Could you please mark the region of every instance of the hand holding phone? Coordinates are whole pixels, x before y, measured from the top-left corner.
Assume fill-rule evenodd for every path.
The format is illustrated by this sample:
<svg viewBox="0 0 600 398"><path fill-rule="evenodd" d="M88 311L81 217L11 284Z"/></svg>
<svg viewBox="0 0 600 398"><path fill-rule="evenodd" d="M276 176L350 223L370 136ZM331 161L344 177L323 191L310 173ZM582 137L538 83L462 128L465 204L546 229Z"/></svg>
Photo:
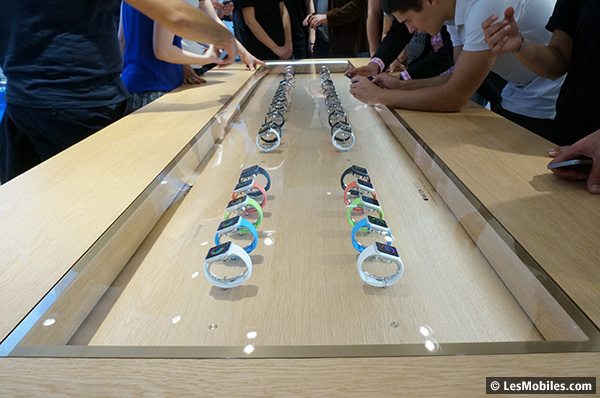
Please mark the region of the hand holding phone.
<svg viewBox="0 0 600 398"><path fill-rule="evenodd" d="M584 158L586 159L573 159L561 162L553 163L548 164L548 169L552 169L561 167L580 166L590 166L593 164L593 160L588 158Z"/></svg>

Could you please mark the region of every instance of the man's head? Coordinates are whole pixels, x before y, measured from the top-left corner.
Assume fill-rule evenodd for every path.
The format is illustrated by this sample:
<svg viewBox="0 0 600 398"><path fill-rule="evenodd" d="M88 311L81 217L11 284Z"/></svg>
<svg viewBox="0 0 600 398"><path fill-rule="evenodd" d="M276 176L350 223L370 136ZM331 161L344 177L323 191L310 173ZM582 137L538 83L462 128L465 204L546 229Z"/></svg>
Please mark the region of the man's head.
<svg viewBox="0 0 600 398"><path fill-rule="evenodd" d="M396 19L401 23L405 23L410 32L423 32L432 35L439 33L445 20L452 19L454 9L455 1L449 0L381 0L381 4L384 11L388 14L393 14ZM452 12L452 16L448 15Z"/></svg>

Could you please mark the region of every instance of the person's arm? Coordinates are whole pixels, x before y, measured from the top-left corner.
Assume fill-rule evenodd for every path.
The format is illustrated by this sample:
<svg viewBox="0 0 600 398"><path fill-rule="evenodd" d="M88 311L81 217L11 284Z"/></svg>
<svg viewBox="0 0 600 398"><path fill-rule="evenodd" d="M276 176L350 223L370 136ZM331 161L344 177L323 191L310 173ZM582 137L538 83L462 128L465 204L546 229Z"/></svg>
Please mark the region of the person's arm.
<svg viewBox="0 0 600 398"><path fill-rule="evenodd" d="M247 70L253 71L260 65L266 65L261 61L254 57L236 38L235 42L241 59L246 65ZM199 0L198 8L202 11L206 13L211 19L225 27L225 25L222 21L218 16L215 10L212 2L208 0ZM233 4L232 2L228 4Z"/></svg>
<svg viewBox="0 0 600 398"><path fill-rule="evenodd" d="M496 57L490 50L473 52L456 50L459 54L453 74L428 79L410 80L402 83L408 89L381 89L367 79L360 77L353 81L350 92L358 99L369 104L374 104L378 103L406 109L430 111L450 112L459 111L477 90L493 66ZM430 86L423 86L430 83ZM420 84L420 88L415 87Z"/></svg>
<svg viewBox="0 0 600 398"><path fill-rule="evenodd" d="M266 46L278 56L282 59L287 59L291 57L291 53L286 48L278 46L269 36L258 22L255 16L255 7L244 7L242 11L245 22L248 27L252 32L257 39Z"/></svg>
<svg viewBox="0 0 600 398"><path fill-rule="evenodd" d="M306 0L306 2L307 16L303 22L303 26L307 26L308 24L308 20L309 16L315 14L315 9L313 0ZM309 29L309 52L312 54L314 51L314 46L316 38L316 31L313 29Z"/></svg>
<svg viewBox="0 0 600 398"><path fill-rule="evenodd" d="M514 10L511 6L505 10L505 18L497 23L498 15L494 14L482 22L486 42L495 54L502 54L513 53L517 59L533 72L540 76L551 79L557 79L564 75L570 67L573 38L560 29L555 29L547 46L535 44L523 38L514 17Z"/></svg>
<svg viewBox="0 0 600 398"><path fill-rule="evenodd" d="M231 64L235 59L237 55L237 51L234 37L228 29L212 20L204 13L181 0L125 0L131 5L152 19L158 22L176 34L187 39L199 42L212 43L218 48L227 51L228 57L224 60L217 61L222 67Z"/></svg>
<svg viewBox="0 0 600 398"><path fill-rule="evenodd" d="M380 62L372 62L362 67L349 69L346 73L351 76L359 75L364 76L375 76L385 71L386 69L399 55L412 38L412 34L408 30L405 24L398 22L395 18L390 29L381 43L374 56L373 59L378 58ZM383 65L383 70L381 67Z"/></svg>
<svg viewBox="0 0 600 398"><path fill-rule="evenodd" d="M160 60L175 64L202 64L202 65L215 62L217 58L213 52L207 52L207 54L203 55L198 54L181 49L173 44L174 33L156 21L154 24L153 39L153 48L155 57Z"/></svg>
<svg viewBox="0 0 600 398"><path fill-rule="evenodd" d="M369 46L369 52L371 56L373 56L381 43L382 37L382 22L383 14L380 0L368 0L368 6L366 26L367 26L367 35Z"/></svg>
<svg viewBox="0 0 600 398"><path fill-rule="evenodd" d="M288 11L283 1L279 2L280 10L280 15L284 31L285 42L284 46L290 53L289 59L292 55L293 49L292 36L291 27L291 23Z"/></svg>
<svg viewBox="0 0 600 398"><path fill-rule="evenodd" d="M587 190L593 194L600 194L600 129L581 139L570 146L559 148L553 148L549 150L549 156L556 156L550 163L555 163L585 157L591 158L593 162L591 170L587 171L572 167L552 168L552 172L559 177L571 180L587 180Z"/></svg>

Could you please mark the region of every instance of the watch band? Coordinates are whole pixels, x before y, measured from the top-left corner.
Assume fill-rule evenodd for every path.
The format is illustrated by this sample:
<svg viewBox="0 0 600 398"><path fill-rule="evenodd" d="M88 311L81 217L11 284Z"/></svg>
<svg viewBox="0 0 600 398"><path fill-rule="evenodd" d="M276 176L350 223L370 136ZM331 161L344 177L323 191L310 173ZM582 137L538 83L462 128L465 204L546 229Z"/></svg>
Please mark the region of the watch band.
<svg viewBox="0 0 600 398"><path fill-rule="evenodd" d="M246 264L246 268L242 273L229 278L217 276L211 270L212 265L220 261L205 261L203 267L205 276L210 283L221 288L230 288L238 286L242 284L250 278L252 271L252 262L250 257L246 251L241 247L233 243L231 243L228 253L232 253L232 257L238 257ZM227 259L223 259L222 261L227 261Z"/></svg>
<svg viewBox="0 0 600 398"><path fill-rule="evenodd" d="M265 188L260 184L255 181L253 185L249 186L248 189L249 189L253 188L259 191L258 193L254 192L253 191L254 195L250 195L250 192L233 192L232 195L232 200L237 198L238 197L243 195L254 196L263 195L263 199L259 202L258 202L261 208L263 208L266 204L267 200L267 196ZM252 213L256 211L253 209L249 209L247 212Z"/></svg>
<svg viewBox="0 0 600 398"><path fill-rule="evenodd" d="M357 234L359 230L366 231L364 230L369 231L368 224L369 226L368 221L366 217L356 223L353 228L351 232L351 238L352 244L355 249L360 252L364 251L367 248L356 241L356 235ZM389 237L392 238L391 231L387 233Z"/></svg>
<svg viewBox="0 0 600 398"><path fill-rule="evenodd" d="M361 279L366 283L373 286L386 288L384 287L390 286L397 282L402 276L404 268L403 264L399 257L397 261L388 260L395 264L397 268L395 272L388 276L378 276L369 273L363 269L363 263L367 258L378 255L375 242L373 245L369 246L362 251L357 260L357 270Z"/></svg>
<svg viewBox="0 0 600 398"><path fill-rule="evenodd" d="M341 150L346 151L352 148L355 142L355 137L352 132L348 132L342 129L337 129L335 133L332 132L332 136L331 140L334 147ZM339 135L344 134L347 136L344 138Z"/></svg>
<svg viewBox="0 0 600 398"><path fill-rule="evenodd" d="M256 229L262 222L263 217L263 213L262 209L258 203L253 199L249 197L247 199L247 204L250 206L258 213L259 217L257 220L252 223L252 224ZM229 219L231 215L229 211L226 211L224 217L225 220ZM241 212L244 213L253 213L253 211L245 211L245 209ZM247 231L243 231L241 232L245 232Z"/></svg>
<svg viewBox="0 0 600 398"><path fill-rule="evenodd" d="M344 201L346 205L350 205L350 204L352 201L347 198L347 196L350 190L354 188L356 188L358 191L358 185L356 181L353 181L347 185L344 191ZM377 196L375 191L373 189L372 193L372 197L377 200Z"/></svg>
<svg viewBox="0 0 600 398"><path fill-rule="evenodd" d="M358 222L351 218L351 213L354 208L359 207L364 209L363 207L363 203L360 197L356 199L351 203L351 204L347 206L347 218L349 223L353 228L356 224ZM379 218L384 218L382 209L377 209L377 210L379 214ZM366 231L366 227L361 230Z"/></svg>
<svg viewBox="0 0 600 398"><path fill-rule="evenodd" d="M342 191L346 189L346 185L344 182L344 178L349 174L350 174L354 175L353 170L354 165L344 171L341 176L340 181L342 187ZM371 182L371 179L369 175L368 177L368 171L366 176L360 176L360 178L362 178L368 181L369 182Z"/></svg>
<svg viewBox="0 0 600 398"><path fill-rule="evenodd" d="M244 218L240 217L240 228L237 229L236 233L243 234L249 232L253 235L253 241L248 245L243 248L245 252L250 253L257 247L258 241L258 234L256 229L253 224ZM227 234L222 234L217 231L215 235L215 245L219 245L222 244L221 237Z"/></svg>
<svg viewBox="0 0 600 398"><path fill-rule="evenodd" d="M269 173L263 168L257 165L257 174L261 174L262 175L266 178L268 184L264 185L264 190L268 192L271 186L271 179ZM250 193L249 192L249 196L256 196L260 195L260 193L254 192ZM240 182L244 179L240 176L239 181Z"/></svg>
<svg viewBox="0 0 600 398"><path fill-rule="evenodd" d="M264 152L268 152L273 150L277 148L281 143L281 130L279 126L275 123L271 122L262 126L256 138L256 143L259 149L263 150ZM262 137L268 133L272 134L276 137L268 139Z"/></svg>

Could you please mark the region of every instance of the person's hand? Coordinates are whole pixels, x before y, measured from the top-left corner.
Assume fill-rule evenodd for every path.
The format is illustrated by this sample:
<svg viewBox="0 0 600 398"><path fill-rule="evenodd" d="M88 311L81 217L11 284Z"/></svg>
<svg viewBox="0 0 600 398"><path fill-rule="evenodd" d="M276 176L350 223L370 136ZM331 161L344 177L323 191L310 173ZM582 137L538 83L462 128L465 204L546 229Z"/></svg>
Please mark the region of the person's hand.
<svg viewBox="0 0 600 398"><path fill-rule="evenodd" d="M514 18L514 7L508 7L505 11L504 20L497 22L498 17L497 13L491 16L482 22L482 28L484 31L485 37L485 41L494 54L504 54L516 52L520 50L522 45L522 37L520 33L519 28Z"/></svg>
<svg viewBox="0 0 600 398"><path fill-rule="evenodd" d="M223 16L230 16L233 12L234 8L233 1L229 1L229 2L223 4Z"/></svg>
<svg viewBox="0 0 600 398"><path fill-rule="evenodd" d="M303 22L303 25L306 26L310 25L311 29L315 29L319 26L325 23L327 23L327 18L326 14L311 14L307 16Z"/></svg>
<svg viewBox="0 0 600 398"><path fill-rule="evenodd" d="M223 68L228 66L232 64L235 60L238 54L237 46L236 45L236 41L232 34L230 35L230 39L228 43L219 47L215 45L216 50L220 55L222 51L227 51L227 57L222 60L217 60L214 62L218 64L218 68Z"/></svg>
<svg viewBox="0 0 600 398"><path fill-rule="evenodd" d="M206 59L205 64L212 63L216 63L217 60L219 56L215 47L215 46L211 44L206 50L203 55Z"/></svg>
<svg viewBox="0 0 600 398"><path fill-rule="evenodd" d="M211 0L211 2L215 11L218 12L222 12L224 9L225 5L218 0Z"/></svg>
<svg viewBox="0 0 600 398"><path fill-rule="evenodd" d="M291 46L287 47L286 45L282 46L278 46L272 51L282 60L286 60L290 58L291 58L292 54Z"/></svg>
<svg viewBox="0 0 600 398"><path fill-rule="evenodd" d="M405 65L401 63L401 61L397 58L391 63L387 70L387 73L402 72L406 70L406 66Z"/></svg>
<svg viewBox="0 0 600 398"><path fill-rule="evenodd" d="M600 194L600 129L583 138L570 146L555 148L551 148L548 152L550 156L555 158L549 164L585 157L592 158L593 162L590 170L579 167L561 167L552 169L552 172L558 177L570 180L587 180L587 190L593 194Z"/></svg>
<svg viewBox="0 0 600 398"><path fill-rule="evenodd" d="M371 105L379 104L378 97L381 90L377 85L372 83L367 77L361 76L356 76L352 78L352 82L350 88L350 93L356 98L362 102Z"/></svg>
<svg viewBox="0 0 600 398"><path fill-rule="evenodd" d="M370 63L364 66L356 68L351 68L346 71L345 74L351 77L358 76L366 76L364 77L374 76L378 75L380 72L378 64L374 62L370 62Z"/></svg>
<svg viewBox="0 0 600 398"><path fill-rule="evenodd" d="M206 83L206 80L197 75L193 68L189 65L183 65L183 70L184 74L183 79L183 84L201 84Z"/></svg>
<svg viewBox="0 0 600 398"><path fill-rule="evenodd" d="M393 76L389 74L385 73L377 76L373 78L373 83L381 88L388 89L402 89L402 82L397 76Z"/></svg>
<svg viewBox="0 0 600 398"><path fill-rule="evenodd" d="M244 52L240 52L240 56L241 60L245 63L246 67L247 70L252 71L256 70L260 65L265 66L267 65L262 61L258 59L251 54L247 51Z"/></svg>

